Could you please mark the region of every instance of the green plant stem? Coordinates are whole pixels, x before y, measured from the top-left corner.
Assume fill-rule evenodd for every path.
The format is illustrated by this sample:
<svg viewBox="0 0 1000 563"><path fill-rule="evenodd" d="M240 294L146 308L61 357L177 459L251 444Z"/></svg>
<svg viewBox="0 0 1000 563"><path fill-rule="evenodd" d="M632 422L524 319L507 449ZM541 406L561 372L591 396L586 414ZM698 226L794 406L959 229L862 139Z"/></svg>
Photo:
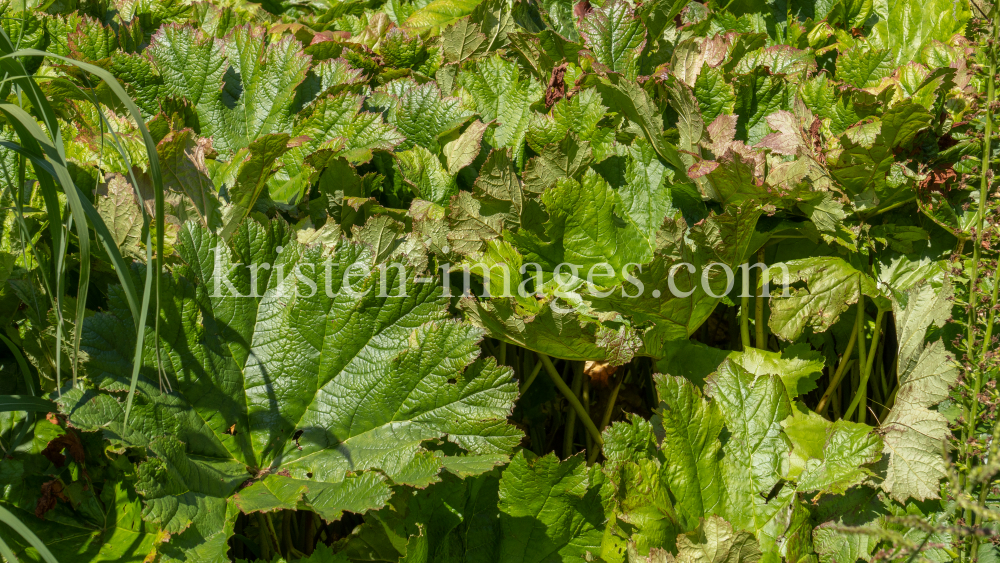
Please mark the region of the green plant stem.
<svg viewBox="0 0 1000 563"><path fill-rule="evenodd" d="M859 386L861 375L864 367L863 363L859 361L853 365L851 377L851 388L853 392L847 394L847 396L842 398L846 399L846 402L842 402L842 408L844 412L846 412L846 408L850 403L854 395L860 387ZM842 413L841 419L850 420L844 417Z"/></svg>
<svg viewBox="0 0 1000 563"><path fill-rule="evenodd" d="M575 436L576 411L573 405L567 414L567 420L564 428L563 457L565 459L573 455L573 448ZM575 398L580 398L583 376L582 363L573 361L572 366L574 373L572 381L571 392ZM587 411L586 406L581 403L585 412Z"/></svg>
<svg viewBox="0 0 1000 563"><path fill-rule="evenodd" d="M261 558L266 561L270 561L272 554L272 543L268 523L266 522L268 519L267 515L263 513L255 513L254 515L257 521L257 526L260 532L259 545Z"/></svg>
<svg viewBox="0 0 1000 563"><path fill-rule="evenodd" d="M316 528L312 511L305 511L303 526L304 528L303 551L307 556L313 554L315 543L315 536Z"/></svg>
<svg viewBox="0 0 1000 563"><path fill-rule="evenodd" d="M886 376L886 371L884 362L880 362L878 368L880 387L880 395L884 401L882 402L888 401L889 393L889 389Z"/></svg>
<svg viewBox="0 0 1000 563"><path fill-rule="evenodd" d="M523 396L535 380L540 371L542 367L542 362L537 362L525 382L520 391L521 396Z"/></svg>
<svg viewBox="0 0 1000 563"><path fill-rule="evenodd" d="M883 404L887 399L887 393L883 391L879 383L879 379L884 380L883 359L884 352L884 339L882 338L884 331L881 327L883 323L879 323L877 343L873 341L873 346L869 353L869 358L872 365L869 376L871 381L872 398L872 402L877 405ZM873 416L877 416L872 407L869 406L864 410L866 418L869 411ZM877 419L875 424L879 424L880 419Z"/></svg>
<svg viewBox="0 0 1000 563"><path fill-rule="evenodd" d="M740 319L740 333L742 346L743 350L748 350L751 346L749 327L749 293L745 293L741 298Z"/></svg>
<svg viewBox="0 0 1000 563"><path fill-rule="evenodd" d="M843 394L842 387L838 386L836 389L833 399L830 404L831 412L830 420L835 420L840 419L840 415L842 410L842 400ZM853 372L854 364L852 359L847 369Z"/></svg>
<svg viewBox="0 0 1000 563"><path fill-rule="evenodd" d="M618 394L627 374L623 374L618 380L609 397L607 405L602 416L599 428L602 432L609 424ZM596 460L601 449L596 447L588 454L588 464L593 464Z"/></svg>
<svg viewBox="0 0 1000 563"><path fill-rule="evenodd" d="M992 339L992 335L993 327L996 321L996 317L998 297L998 289L1000 289L1000 268L994 273L993 284L991 295L989 319L985 329L983 346L981 353L981 360L985 360L986 355L990 348L990 343Z"/></svg>
<svg viewBox="0 0 1000 563"><path fill-rule="evenodd" d="M915 196L905 200L897 202L883 209L879 209L875 211L869 215L865 215L861 217L864 222L876 216L898 208L913 202L917 199Z"/></svg>
<svg viewBox="0 0 1000 563"><path fill-rule="evenodd" d="M996 308L998 297L998 287L1000 287L1000 270L994 274L989 321L986 329L983 348L983 361L988 350L987 344L991 339L992 328L995 321ZM1000 423L996 423L992 434L988 457L990 463L994 462L1000 452ZM980 485L979 504L984 506L992 486L992 476ZM972 562L978 561L979 536L974 536L973 541ZM974 525L978 528L982 525L982 513L976 513ZM981 391L982 381L982 369L977 374L977 386Z"/></svg>
<svg viewBox="0 0 1000 563"><path fill-rule="evenodd" d="M590 433L596 444L601 445L604 443L600 433L575 395L559 375L554 366L550 358L546 355L538 353L538 356L542 363L546 371L559 391L564 395L576 411L585 427Z"/></svg>
<svg viewBox="0 0 1000 563"><path fill-rule="evenodd" d="M498 359L500 365L506 365L507 347L507 341L501 341L499 349L499 355Z"/></svg>
<svg viewBox="0 0 1000 563"><path fill-rule="evenodd" d="M269 536L271 542L274 547L276 552L281 556L281 542L277 533L274 527L273 522L269 514L263 514Z"/></svg>
<svg viewBox="0 0 1000 563"><path fill-rule="evenodd" d="M293 547L292 542L292 512L287 510L282 513L282 541L284 549L284 553L286 554L290 553Z"/></svg>
<svg viewBox="0 0 1000 563"><path fill-rule="evenodd" d="M591 384L590 377L585 375L583 378L582 401L584 407L590 415L590 390ZM590 452L596 450L591 437L589 433L585 433L586 448L589 456Z"/></svg>
<svg viewBox="0 0 1000 563"><path fill-rule="evenodd" d="M1000 453L1000 423L996 423L992 434L988 457L990 463L994 463ZM992 487L993 475L988 475L981 485L979 496L979 504L985 507L989 493ZM978 557L978 536L976 536L973 543L972 561L977 561ZM981 512L977 512L974 524L978 529L982 524L983 516Z"/></svg>
<svg viewBox="0 0 1000 563"><path fill-rule="evenodd" d="M860 381L854 397L851 403L845 412L843 418L849 420L854 411L859 405L863 405L867 394L867 383L871 374L874 359L876 355L876 350L880 340L881 328L886 310L879 308L875 324L875 328L869 352L867 353L867 360L864 359L866 355L863 353L865 349L864 343L859 344L859 353L862 353L862 362L864 366L864 370L861 375ZM864 406L862 406L858 416L858 422L864 422L865 418L865 414ZM863 337L863 334L858 337Z"/></svg>
<svg viewBox="0 0 1000 563"><path fill-rule="evenodd" d="M994 47L991 45L987 78L987 98L985 106L983 148L981 167L980 189L978 206L976 240L974 245L969 287L970 294L969 299L970 308L967 323L967 353L969 361L975 363L976 359L974 334L977 304L976 296L984 226L987 209L986 205L989 189L989 174L991 155L991 141L993 130L992 106L996 99L995 82L994 78L997 72L997 62ZM978 415L978 396L981 391L982 370L977 368L975 387L971 403L966 414L966 426L963 439L963 452L967 464L968 458L967 449L964 445L975 431L975 420ZM1000 39L1000 24L994 20L992 34L993 41ZM984 354L989 344L988 339L984 339L983 346ZM991 325L987 325L987 334L991 334ZM1000 15L995 7L994 16Z"/></svg>
<svg viewBox="0 0 1000 563"><path fill-rule="evenodd" d="M1000 270L994 273L990 301L989 315L984 334L980 362L984 362L991 345L993 328L995 324L998 298L998 290L1000 290ZM978 416L978 397L982 390L983 382L983 371L980 366L977 370L971 415L968 422L970 436L975 430L975 421ZM987 168L991 142L989 133L984 137L984 153L980 201L981 206L988 188ZM1000 445L1000 424L996 424L994 430L988 459L992 462L996 459ZM995 52L991 55L990 76L988 90L988 98L991 104L995 96L995 83L993 78L997 69ZM979 505L985 505L992 483L992 478L988 478L981 486L979 497ZM973 562L978 561L979 539L977 534L973 539L970 556ZM978 234L981 238L983 219L986 211L981 208ZM982 524L982 513L976 513L974 525L979 528ZM1000 35L1000 24L994 22L994 42ZM989 104L987 110L987 131L991 129L992 123ZM994 15L1000 14L1000 1L994 9ZM976 245L978 250L982 245Z"/></svg>
<svg viewBox="0 0 1000 563"><path fill-rule="evenodd" d="M975 343L974 332L978 306L977 291L978 275L990 182L989 173L991 167L993 123L992 107L996 99L995 78L997 71L996 43L1000 38L1000 22L995 21L1000 14L1000 0L994 3L992 29L992 43L989 47L989 63L987 79L987 97L984 116L984 130L979 199L978 204L976 239L973 249L973 257L969 288L969 317L967 321L967 354L969 362L975 366L976 372L971 402L966 413L966 424L963 431L961 452L966 469L970 467L971 462L968 443L975 432L979 413L979 396L982 390L983 380L983 370L975 352ZM997 279L994 277L990 314L982 346L982 358L985 358L992 336L992 325L995 320L995 307L997 299ZM973 562L978 560L979 537L973 536L970 557ZM966 510L965 519L969 522L971 514Z"/></svg>
<svg viewBox="0 0 1000 563"><path fill-rule="evenodd" d="M824 393L815 411L819 414L822 415L826 409L835 390L837 389L846 370L853 361L850 357L857 340L858 331L852 331L844 353L827 389Z"/></svg>
<svg viewBox="0 0 1000 563"><path fill-rule="evenodd" d="M829 406L836 403L835 395L838 390L844 374L848 373L854 363L854 359L844 359L839 365L826 391L822 397L815 411L818 414L823 415Z"/></svg>
<svg viewBox="0 0 1000 563"><path fill-rule="evenodd" d="M862 292L861 279L859 275L859 295L857 305L856 330L857 332L857 342L859 358L859 368L863 369L866 364L867 357L865 327L865 297Z"/></svg>
<svg viewBox="0 0 1000 563"><path fill-rule="evenodd" d="M756 348L763 349L766 347L766 338L764 318L764 303L763 299L764 287L764 271L758 272L758 281L755 299L755 320L756 342ZM758 263L763 264L765 256L764 247L758 249L757 258Z"/></svg>
<svg viewBox="0 0 1000 563"><path fill-rule="evenodd" d="M895 398L898 391L898 386L893 389L893 390L889 396L881 412L880 416L880 420L885 420L892 407L894 403Z"/></svg>

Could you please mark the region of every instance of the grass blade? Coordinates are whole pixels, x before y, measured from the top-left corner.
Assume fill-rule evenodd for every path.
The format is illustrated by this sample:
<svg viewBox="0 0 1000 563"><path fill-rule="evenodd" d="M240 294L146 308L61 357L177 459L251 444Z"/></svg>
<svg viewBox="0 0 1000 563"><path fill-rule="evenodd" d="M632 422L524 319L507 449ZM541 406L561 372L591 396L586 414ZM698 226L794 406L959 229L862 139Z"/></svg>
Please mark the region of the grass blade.
<svg viewBox="0 0 1000 563"><path fill-rule="evenodd" d="M4 508L0 506L0 522L7 525L20 535L39 552L43 559L49 563L58 563L58 561L40 539L32 532L10 512Z"/></svg>
<svg viewBox="0 0 1000 563"><path fill-rule="evenodd" d="M128 296L137 330L135 362L125 416L127 422L141 361L145 318L151 291L156 293L157 309L159 304L158 276L162 268L164 240L164 215L162 179L155 144L138 108L115 78L107 71L99 67L50 53L32 49L18 50L0 28L0 67L7 77L22 89L48 130L52 133L52 143L40 142L38 148L52 148L45 151L59 182L63 187L72 211L79 218L87 218L95 227L98 237L107 248ZM149 158L149 172L152 179L155 202L156 250L155 257L147 255L155 261L147 272L147 280L141 310L137 310L138 298L120 253L110 237L106 226L98 214L83 203L86 199L72 181L65 166L66 161L56 116L37 84L25 71L18 58L27 56L48 57L76 67L102 80L125 108L141 133ZM81 328L86 309L86 297L89 286L89 234L86 226L88 221L78 220L76 226L78 234L81 266L75 324ZM74 333L73 344L74 361L73 365L74 385L76 381L81 332L78 328ZM159 319L157 314L155 332L158 338ZM2 89L4 94L9 86L5 79ZM23 128L31 131L31 127L24 123ZM159 367L159 353L157 345L157 364ZM52 239L61 240L61 233ZM61 299L61 292L57 292L56 299ZM58 302L56 311L61 312ZM119 152L125 152L118 146ZM150 226L147 218L146 227Z"/></svg>
<svg viewBox="0 0 1000 563"><path fill-rule="evenodd" d="M28 365L24 357L19 348L9 339L0 333L0 339L10 350L14 355L20 369L22 373L28 390L33 396L38 394L38 390L35 385Z"/></svg>
<svg viewBox="0 0 1000 563"><path fill-rule="evenodd" d="M17 558L7 544L0 537L0 557L7 561L11 563L17 563L18 559Z"/></svg>
<svg viewBox="0 0 1000 563"><path fill-rule="evenodd" d="M48 400L33 396L15 395L0 395L0 412L14 412L18 411L31 412L40 412L47 413L56 411L56 405Z"/></svg>

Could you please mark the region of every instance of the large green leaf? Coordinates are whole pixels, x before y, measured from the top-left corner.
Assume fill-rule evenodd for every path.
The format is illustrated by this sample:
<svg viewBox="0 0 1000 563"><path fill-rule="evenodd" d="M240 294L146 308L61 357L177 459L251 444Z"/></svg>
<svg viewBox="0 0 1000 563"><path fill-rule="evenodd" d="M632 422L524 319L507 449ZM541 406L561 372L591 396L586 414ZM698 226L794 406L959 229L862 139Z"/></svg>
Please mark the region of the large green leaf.
<svg viewBox="0 0 1000 563"><path fill-rule="evenodd" d="M864 466L874 463L881 458L881 439L870 426L842 420L831 422L814 413L797 411L792 416L784 421L782 425L792 444L790 476L797 481L797 489L804 492L819 491L844 494L850 487L861 483L872 472Z"/></svg>
<svg viewBox="0 0 1000 563"><path fill-rule="evenodd" d="M620 534L626 538L605 538L603 552L616 552L615 543L624 543L633 551L644 554L673 544L680 530L673 506L672 491L668 478L668 467L655 458L640 458L619 466L610 476L611 482L615 483L615 515Z"/></svg>
<svg viewBox="0 0 1000 563"><path fill-rule="evenodd" d="M527 137L528 145L537 152L544 155L546 146L563 142L571 131L579 140L587 143L593 153L593 159L599 162L611 155L613 130L599 125L608 112L596 90L591 88L582 91L568 99L559 99L546 115L533 114Z"/></svg>
<svg viewBox="0 0 1000 563"><path fill-rule="evenodd" d="M504 229L516 229L520 224L524 201L522 185L511 158L513 151L492 151L483 164L473 187L473 193L463 192L451 203L449 213L450 231L447 236L451 247L457 252L465 254L482 250L485 241L501 237Z"/></svg>
<svg viewBox="0 0 1000 563"><path fill-rule="evenodd" d="M695 341L685 341L669 345L665 354L657 364L657 369L665 373L684 377L700 384L712 373L716 371L727 358L756 376L773 375L780 377L785 386L789 398L795 398L816 388L816 381L822 373L825 364L820 353L809 349L808 344L798 344L786 347L781 352L776 352L749 347L739 351L720 350Z"/></svg>
<svg viewBox="0 0 1000 563"><path fill-rule="evenodd" d="M638 58L646 42L645 32L640 20L635 14L630 4L624 0L613 0L604 5L596 8L580 22L580 31L585 43L595 55L596 59L610 71L620 73L630 80L635 80L638 70Z"/></svg>
<svg viewBox="0 0 1000 563"><path fill-rule="evenodd" d="M893 307L899 334L899 387L893 407L882 424L887 460L886 476L881 488L898 501L905 502L910 496L919 500L938 497L940 493L939 482L945 475L945 459L943 455L943 442L948 434L948 422L944 415L931 408L948 397L950 387L957 381L959 371L941 339L925 344L924 339L928 326L942 326L951 317L950 287L936 288L931 283L925 283L908 292L906 305L894 302Z"/></svg>
<svg viewBox="0 0 1000 563"><path fill-rule="evenodd" d="M238 150L225 168L230 174L217 174L217 180L226 177L230 204L223 213L223 221L222 237L227 240L249 214L264 193L268 181L278 165L278 161L289 149L289 134L281 133L261 136L253 141L245 148Z"/></svg>
<svg viewBox="0 0 1000 563"><path fill-rule="evenodd" d="M223 43L193 28L176 25L169 25L161 28L151 41L149 52L164 82L164 90L171 95L184 98L196 106L203 102L207 103L216 95L226 70L226 59L223 55Z"/></svg>
<svg viewBox="0 0 1000 563"><path fill-rule="evenodd" d="M871 561L872 553L879 542L879 530L886 512L878 491L865 487L855 487L843 495L824 495L816 510L816 519L819 523L813 531L813 544L820 561L824 563L836 563L842 561Z"/></svg>
<svg viewBox="0 0 1000 563"><path fill-rule="evenodd" d="M737 78L734 86L736 93L735 112L738 116L737 129L737 138L756 145L768 132L765 117L786 106L788 93L780 77L771 75L766 69L757 68L747 74L742 75Z"/></svg>
<svg viewBox="0 0 1000 563"><path fill-rule="evenodd" d="M894 151L907 146L913 141L919 131L931 123L931 115L922 105L907 101L895 105L887 110L880 120L873 122L880 125L873 138L861 138L852 135L850 129L843 138L844 150L831 165L831 173L850 195L857 197L870 190L877 198L887 203L895 196L893 185L887 185L887 177L896 157Z"/></svg>
<svg viewBox="0 0 1000 563"><path fill-rule="evenodd" d="M230 68L241 78L239 86L225 83L217 101L206 115L207 121L203 123L204 133L212 136L217 150L225 154L246 146L263 134L288 132L292 123L291 107L296 86L304 80L309 61L297 41L290 37L268 45L263 31L248 27L235 29L224 42Z"/></svg>
<svg viewBox="0 0 1000 563"><path fill-rule="evenodd" d="M482 0L435 0L413 13L406 21L404 26L411 29L422 32L428 31L433 32L472 13Z"/></svg>
<svg viewBox="0 0 1000 563"><path fill-rule="evenodd" d="M656 357L664 356L668 340L687 339L708 317L728 288L729 282L739 284L738 275L730 280L720 264L726 264L732 269L744 260L753 230L762 212L754 206L748 204L742 208L734 208L724 214L711 216L689 228L679 212L666 220L656 236L656 247L652 261L635 274L636 281L624 286L625 292L615 292L597 301L603 309L619 311L631 317L636 324L649 323L654 324L644 335L647 354ZM636 282L642 284L641 292Z"/></svg>
<svg viewBox="0 0 1000 563"><path fill-rule="evenodd" d="M387 121L406 137L399 148L407 149L420 145L434 153L441 148L438 137L461 126L472 114L462 107L458 98L443 96L437 84L432 82L420 86L409 80L391 82L386 88L388 110Z"/></svg>
<svg viewBox="0 0 1000 563"><path fill-rule="evenodd" d="M733 71L737 74L747 74L759 67L766 67L772 74L793 74L806 73L815 67L814 55L808 51L797 49L787 45L776 45L769 47L763 47L748 53L738 61Z"/></svg>
<svg viewBox="0 0 1000 563"><path fill-rule="evenodd" d="M686 169L677 152L677 148L668 142L663 133L663 124L662 113L646 91L630 80L624 80L614 75L609 75L606 80L601 82L598 89L607 107L623 116L636 125L658 154L662 158L678 172Z"/></svg>
<svg viewBox="0 0 1000 563"><path fill-rule="evenodd" d="M519 452L501 473L498 469L476 477L444 475L443 481L422 490L397 494L386 508L368 514L364 525L357 527L343 545L343 553L353 561L431 561L449 563L551 562L569 560L599 553L604 527L603 489L607 484L598 467L587 468L580 456L560 462L553 454L539 458L527 452Z"/></svg>
<svg viewBox="0 0 1000 563"><path fill-rule="evenodd" d="M422 554L430 561L446 563L491 563L496 560L496 550L501 534L501 516L498 508L499 490L499 469L479 476L460 478L453 475L444 475L442 482L423 489L395 495L389 505L381 510L367 514L365 524L355 529L343 544L340 555L355 561L394 561L399 557L403 561L419 560L414 556Z"/></svg>
<svg viewBox="0 0 1000 563"><path fill-rule="evenodd" d="M892 53L897 64L901 65L914 60L919 60L924 47L933 41L949 44L955 34L961 34L972 15L968 1L936 0L929 1L909 0L889 0L884 3L885 11L876 10L880 21L872 28L872 41L888 49Z"/></svg>
<svg viewBox="0 0 1000 563"><path fill-rule="evenodd" d="M618 365L628 362L642 345L633 329L613 320L604 321L596 316L582 315L575 309L564 306L553 307L551 299L539 302L534 306L527 307L514 298L497 298L486 301L470 296L460 300L460 306L470 322L485 329L493 336L516 344L525 348L560 358L579 360L595 359L612 360Z"/></svg>
<svg viewBox="0 0 1000 563"><path fill-rule="evenodd" d="M186 98L196 109L203 135L212 136L217 151L227 156L248 145L261 134L290 132L293 122L292 106L296 88L305 78L310 59L302 53L300 44L290 36L268 45L264 29L250 26L237 27L223 40L213 40L192 27L164 26L156 34L149 49L164 81L164 89L172 95Z"/></svg>
<svg viewBox="0 0 1000 563"><path fill-rule="evenodd" d="M163 173L164 188L169 191L164 198L171 207L172 214L182 223L190 219L198 221L213 230L221 225L219 194L207 166L206 158L213 151L210 139L198 138L190 128L179 131L170 133L158 143L157 149ZM142 194L147 199L153 199L151 194Z"/></svg>
<svg viewBox="0 0 1000 563"><path fill-rule="evenodd" d="M582 558L588 552L598 554L601 541L604 515L600 489L603 483L602 474L597 468L588 469L580 455L561 463L553 454L531 460L522 452L514 457L501 478L499 496L502 536L498 549L497 562L538 562Z"/></svg>
<svg viewBox="0 0 1000 563"><path fill-rule="evenodd" d="M530 77L520 76L517 65L498 56L494 56L486 59L482 59L473 67L459 75L459 83L470 92L476 110L485 122L496 122L496 128L491 130L487 137L491 145L497 148L512 148L515 162L523 161L523 146L531 115L530 106L542 98L543 90L541 85Z"/></svg>
<svg viewBox="0 0 1000 563"><path fill-rule="evenodd" d="M730 435L724 449L726 462L723 476L726 489L726 502L725 515L735 528L754 532L762 544L773 544L774 538L767 526L778 512L788 504L794 496L794 488L782 486L786 461L791 449L790 441L782 430L781 422L793 412L782 381L776 376L755 376L731 361L726 361L706 383L706 394L717 402Z"/></svg>
<svg viewBox="0 0 1000 563"><path fill-rule="evenodd" d="M733 524L732 529L754 535L766 551L774 552L788 525L781 517L795 497L796 487L784 481L803 477L801 465L790 467L789 456L796 460L799 434L787 436L782 425L793 411L780 379L773 375L754 375L728 359L707 380L705 396L689 381L679 376L655 376L660 404L652 425L635 419L630 423L617 423L604 432L608 475L616 489L614 513L619 523L616 534L625 538L630 549L642 554L663 549L682 548L677 534L689 533L696 538L701 522L721 516ZM824 468L810 462L806 476L825 488L857 480L851 470L866 474L850 464L854 454L830 451L832 467ZM860 447L864 464L879 454L877 438ZM822 448L822 442L807 441L803 447ZM834 442L843 441L844 436L835 431ZM615 543L606 537L605 547Z"/></svg>
<svg viewBox="0 0 1000 563"><path fill-rule="evenodd" d="M702 398L701 393L691 382L682 377L657 377L657 391L661 402L660 416L663 438L660 446L663 454L667 477L678 519L684 532L694 530L700 519L713 514L721 514L724 510L725 488L720 460L722 445L720 438L723 427L723 419L716 401L709 402Z"/></svg>
<svg viewBox="0 0 1000 563"><path fill-rule="evenodd" d="M390 151L403 142L405 138L391 125L384 122L380 114L361 111L364 97L344 92L319 99L301 113L292 131L293 135L304 142L291 148L281 160L285 167L279 173L281 180L293 179L300 175L308 175L310 170L304 163L310 155L321 150L330 151L330 156L340 155L354 163L363 163L369 161L376 150ZM295 191L272 187L270 194L273 199L280 201L293 201L300 196L301 186ZM277 185L284 187L285 181Z"/></svg>
<svg viewBox="0 0 1000 563"><path fill-rule="evenodd" d="M399 152L395 154L396 169L404 181L411 186L414 194L418 197L437 204L444 204L454 195L458 192L455 175L451 174L434 154L422 146L418 145L406 151Z"/></svg>
<svg viewBox="0 0 1000 563"><path fill-rule="evenodd" d="M729 523L717 516L707 517L696 533L692 533L678 538L678 552L676 561L686 563L754 563L762 558L760 549L752 535L746 532L735 531Z"/></svg>
<svg viewBox="0 0 1000 563"><path fill-rule="evenodd" d="M873 280L866 274L856 269L840 257L812 257L787 262L769 268L772 297L770 304L772 311L769 324L774 333L787 340L796 340L808 325L814 332L821 332L830 328L848 308L850 304L856 303L860 295L875 296L880 295ZM806 282L807 289L788 288L788 296L784 295L784 287L801 280Z"/></svg>
<svg viewBox="0 0 1000 563"><path fill-rule="evenodd" d="M732 114L736 98L732 84L727 82L721 70L710 66L705 65L699 74L693 87L694 93L698 101L704 123L711 124L719 115Z"/></svg>
<svg viewBox="0 0 1000 563"><path fill-rule="evenodd" d="M96 206L98 212L104 220L116 244L124 256L135 258L145 254L141 247L142 241L143 214L141 208L136 200L134 190L123 176L115 175L99 188Z"/></svg>
<svg viewBox="0 0 1000 563"><path fill-rule="evenodd" d="M593 272L591 279L596 285L606 287L616 285L625 279L631 268L628 264L643 264L652 257L651 243L631 223L623 221L625 214L624 206L619 196L602 177L592 170L588 170L580 182L570 179L559 181L556 187L543 194L542 200L550 217L546 225L545 240L533 232L523 232L510 235L510 241L519 248L527 260L541 264L545 271L554 272L560 264L569 264L579 269L572 274L579 279L586 279Z"/></svg>
<svg viewBox="0 0 1000 563"><path fill-rule="evenodd" d="M644 139L636 139L629 148L626 172L626 183L618 191L628 217L633 222L640 233L649 241L655 240L655 235L672 209L670 185L666 167L658 158L651 145Z"/></svg>
<svg viewBox="0 0 1000 563"><path fill-rule="evenodd" d="M128 387L132 342L121 337L132 316L116 294L107 313L90 317L83 344L91 359L86 369L100 390L64 392L60 402L78 429L101 430L115 443L146 448L152 458L139 467L147 519L159 523L197 550L224 526L225 505L231 497L245 511L305 507L333 520L344 510L359 512L381 506L390 495L388 482L425 486L456 459L423 449L422 442L443 437L482 458L482 468L503 461L520 434L506 423L515 389L508 370L498 368L492 360L477 361L479 330L446 319L446 300L434 284L419 284L401 264L378 270L367 246L342 241L333 248L298 245L282 223L244 222L227 247L218 236L191 224L182 229L179 251L186 264L181 275L162 279L159 354L164 361L162 374L156 370L153 328L145 330L148 363L142 368L132 423L123 427L122 405L108 393ZM272 266L252 273L238 264L259 265Z"/></svg>
<svg viewBox="0 0 1000 563"><path fill-rule="evenodd" d="M895 68L892 62L892 53L887 49L864 49L859 47L843 53L838 57L836 77L858 88L872 88L878 86L883 78L890 76Z"/></svg>

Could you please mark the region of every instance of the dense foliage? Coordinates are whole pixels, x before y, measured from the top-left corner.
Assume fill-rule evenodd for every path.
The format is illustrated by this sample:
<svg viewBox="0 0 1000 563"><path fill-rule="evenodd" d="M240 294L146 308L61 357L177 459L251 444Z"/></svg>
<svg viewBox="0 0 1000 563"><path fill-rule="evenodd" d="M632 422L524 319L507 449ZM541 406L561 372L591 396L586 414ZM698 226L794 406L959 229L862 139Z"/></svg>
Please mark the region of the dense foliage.
<svg viewBox="0 0 1000 563"><path fill-rule="evenodd" d="M649 0L290 0L286 1L6 0L0 3L0 118L0 329L0 560L49 562L152 561L719 562L996 561L998 406L995 355L997 209L992 172L996 10L961 0Z"/></svg>

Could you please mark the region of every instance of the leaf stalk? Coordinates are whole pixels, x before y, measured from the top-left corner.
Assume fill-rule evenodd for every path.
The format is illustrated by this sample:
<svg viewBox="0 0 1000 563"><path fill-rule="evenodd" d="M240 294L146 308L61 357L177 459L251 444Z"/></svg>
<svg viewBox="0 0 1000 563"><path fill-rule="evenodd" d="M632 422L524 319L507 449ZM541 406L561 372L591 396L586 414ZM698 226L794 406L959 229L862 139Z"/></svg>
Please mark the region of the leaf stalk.
<svg viewBox="0 0 1000 563"><path fill-rule="evenodd" d="M557 388L566 398L575 410L585 427L591 435L597 445L602 446L604 443L599 431L578 399L556 370L550 358L546 355L538 353L538 356L542 363L547 373L552 379Z"/></svg>
<svg viewBox="0 0 1000 563"><path fill-rule="evenodd" d="M857 340L858 331L852 331L849 340L841 360L832 378L828 387L817 406L815 412L822 415L826 409L832 396L839 385L844 374L853 362L850 356Z"/></svg>
<svg viewBox="0 0 1000 563"><path fill-rule="evenodd" d="M766 338L764 318L764 309L763 292L764 276L762 270L758 275L757 289L755 299L755 314L756 348L763 350L766 346ZM757 257L757 262L763 264L765 256L764 247L758 250Z"/></svg>
<svg viewBox="0 0 1000 563"><path fill-rule="evenodd" d="M845 412L843 418L849 420L854 411L866 398L867 384L871 374L878 344L879 344L881 335L881 330L886 310L880 307L877 314L871 347L867 354L864 354L865 347L863 340L859 347L859 352L861 353L864 370L861 375L859 386L851 403ZM864 422L865 410L861 409L858 416L858 422ZM868 359L864 359L866 355Z"/></svg>

